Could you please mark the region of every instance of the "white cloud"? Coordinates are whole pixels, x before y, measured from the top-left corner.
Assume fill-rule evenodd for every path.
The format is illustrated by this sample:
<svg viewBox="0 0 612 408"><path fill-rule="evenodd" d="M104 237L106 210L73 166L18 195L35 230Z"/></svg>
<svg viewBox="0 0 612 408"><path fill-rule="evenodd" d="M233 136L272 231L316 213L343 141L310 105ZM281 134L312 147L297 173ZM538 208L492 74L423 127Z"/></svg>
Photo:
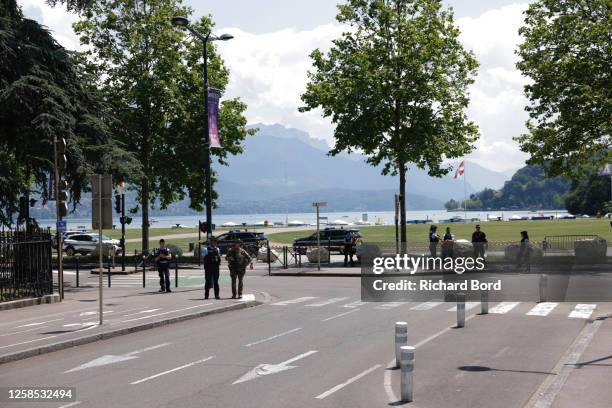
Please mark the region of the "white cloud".
<svg viewBox="0 0 612 408"><path fill-rule="evenodd" d="M75 50L80 48L79 41L72 28L72 24L77 20L77 16L66 11L65 7L59 5L55 7L51 7L42 0L17 0L18 4L22 7L23 11L25 17L35 20L49 29L58 43L67 49Z"/></svg>

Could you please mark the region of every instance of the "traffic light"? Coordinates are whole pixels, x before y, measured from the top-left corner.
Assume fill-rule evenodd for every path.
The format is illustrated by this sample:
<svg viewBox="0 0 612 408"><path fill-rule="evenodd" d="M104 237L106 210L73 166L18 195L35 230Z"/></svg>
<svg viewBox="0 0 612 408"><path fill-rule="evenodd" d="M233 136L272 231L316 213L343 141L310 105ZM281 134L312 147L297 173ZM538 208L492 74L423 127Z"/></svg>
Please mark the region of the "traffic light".
<svg viewBox="0 0 612 408"><path fill-rule="evenodd" d="M124 216L120 217L120 223L123 224L131 224L132 220L132 218L128 216Z"/></svg>
<svg viewBox="0 0 612 408"><path fill-rule="evenodd" d="M20 196L19 199L19 212L22 218L23 216L24 220L27 216L28 212L28 202L26 197L24 196Z"/></svg>
<svg viewBox="0 0 612 408"><path fill-rule="evenodd" d="M57 187L57 191L56 204L58 208L60 218L67 216L68 209L67 206L68 196L66 190L68 186L66 181L62 180L61 179Z"/></svg>
<svg viewBox="0 0 612 408"><path fill-rule="evenodd" d="M66 167L67 163L67 159L65 155L66 149L66 142L64 138L58 138L56 142L57 160L57 166L59 171L64 170Z"/></svg>
<svg viewBox="0 0 612 408"><path fill-rule="evenodd" d="M114 207L116 212L120 214L122 212L121 209L122 209L121 202L121 196L119 195L115 195L115 202Z"/></svg>

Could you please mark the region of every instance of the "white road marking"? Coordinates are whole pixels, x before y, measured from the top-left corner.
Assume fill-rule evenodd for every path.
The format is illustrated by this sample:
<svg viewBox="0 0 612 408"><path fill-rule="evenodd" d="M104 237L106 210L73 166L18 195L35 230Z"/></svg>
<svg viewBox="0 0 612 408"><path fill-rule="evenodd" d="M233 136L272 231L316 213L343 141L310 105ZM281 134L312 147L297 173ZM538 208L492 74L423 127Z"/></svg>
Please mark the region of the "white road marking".
<svg viewBox="0 0 612 408"><path fill-rule="evenodd" d="M417 305L410 308L410 310L423 311L432 309L437 306L444 303L445 302L435 301L429 301L427 302L421 303Z"/></svg>
<svg viewBox="0 0 612 408"><path fill-rule="evenodd" d="M305 306L310 307L320 307L328 305L342 301L348 299L348 297L339 297L335 298L331 298L327 300L314 303L305 305Z"/></svg>
<svg viewBox="0 0 612 408"><path fill-rule="evenodd" d="M405 304L405 302L388 302L390 303L385 303L381 305L375 307L376 309L387 310L395 308Z"/></svg>
<svg viewBox="0 0 612 408"><path fill-rule="evenodd" d="M577 304L574 309L568 316L570 318L577 318L588 319L596 308L596 304Z"/></svg>
<svg viewBox="0 0 612 408"><path fill-rule="evenodd" d="M48 320L48 321L32 323L20 325L15 327L16 328L28 327L44 325L48 323L56 321L63 320L63 318L59 318L59 319Z"/></svg>
<svg viewBox="0 0 612 408"><path fill-rule="evenodd" d="M241 299L238 299L238 301L246 302L247 301L254 301L255 299L255 295L253 294L244 294Z"/></svg>
<svg viewBox="0 0 612 408"><path fill-rule="evenodd" d="M162 309L158 308L155 308L157 309L151 309L139 311L137 312L124 315L123 316L123 317L127 317L139 314L150 313L160 310Z"/></svg>
<svg viewBox="0 0 612 408"><path fill-rule="evenodd" d="M131 319L117 321L117 323L125 323L149 318L156 317L168 314L187 310L195 308L207 306L213 304L211 303L204 303L204 304L178 309L173 310L161 313L150 315L145 316Z"/></svg>
<svg viewBox="0 0 612 408"><path fill-rule="evenodd" d="M74 401L76 402L72 402L65 405L63 405L57 408L68 408L76 406L81 404L83 402L79 401Z"/></svg>
<svg viewBox="0 0 612 408"><path fill-rule="evenodd" d="M338 318L352 313L360 311L360 309L352 309L352 310L342 313L332 316L322 320L320 321L324 322Z"/></svg>
<svg viewBox="0 0 612 408"><path fill-rule="evenodd" d="M281 306L285 306L287 305L300 303L315 299L318 297L301 297L295 299L287 300L274 303L272 303L272 305Z"/></svg>
<svg viewBox="0 0 612 408"><path fill-rule="evenodd" d="M501 302L489 310L489 313L496 314L506 314L520 304L520 302Z"/></svg>
<svg viewBox="0 0 612 408"><path fill-rule="evenodd" d="M546 316L560 303L550 302L544 302L538 304L534 307L528 312L527 311L526 315L539 316Z"/></svg>
<svg viewBox="0 0 612 408"><path fill-rule="evenodd" d="M78 371L89 368L97 367L111 364L134 359L139 358L138 354L156 349L170 345L171 343L168 342L156 345L133 351L125 354L119 355L105 355L95 359L89 362L73 368L64 372L64 374L67 373Z"/></svg>
<svg viewBox="0 0 612 408"><path fill-rule="evenodd" d="M342 307L349 308L357 308L363 306L367 304L367 302L359 301L356 301L349 303L342 306Z"/></svg>
<svg viewBox="0 0 612 408"><path fill-rule="evenodd" d="M79 326L83 327L87 326L96 325L98 324L98 322L92 321L88 321L86 322L77 323L73 323L62 325L65 327L70 327Z"/></svg>
<svg viewBox="0 0 612 408"><path fill-rule="evenodd" d="M6 348L19 345L27 344L35 342L53 338L58 337L58 335L52 335L54 336L49 336L37 339L21 342L7 345L1 346L0 345L0 349Z"/></svg>
<svg viewBox="0 0 612 408"><path fill-rule="evenodd" d="M465 302L465 309L466 311L474 308L481 304L479 303L481 302ZM457 307L456 305L451 308L446 311L454 312L457 311Z"/></svg>
<svg viewBox="0 0 612 408"><path fill-rule="evenodd" d="M261 340L250 343L245 345L245 347L249 347L263 343L267 341L275 339L285 335L293 333L302 329L303 328L294 328L294 329L275 335L269 337Z"/></svg>
<svg viewBox="0 0 612 408"><path fill-rule="evenodd" d="M351 378L345 382L334 387L315 397L315 398L319 399L323 399L337 391L352 383L368 374L382 366L378 364L374 366Z"/></svg>
<svg viewBox="0 0 612 408"><path fill-rule="evenodd" d="M80 317L85 316L90 316L99 314L99 311L90 311L88 312L84 312L79 315ZM103 311L103 315L106 314L112 313L115 312L111 310L109 311Z"/></svg>
<svg viewBox="0 0 612 408"><path fill-rule="evenodd" d="M139 384L159 377L174 372L205 362L211 360L216 356L210 356L203 359L186 364L169 370L154 375L129 383L133 385Z"/></svg>
<svg viewBox="0 0 612 408"><path fill-rule="evenodd" d="M3 337L28 332L39 330L43 328L45 328L49 326L40 326L32 329L19 331L15 332L0 334L0 337Z"/></svg>
<svg viewBox="0 0 612 408"><path fill-rule="evenodd" d="M304 358L317 352L316 350L312 350L285 361L278 364L260 364L256 367L249 371L236 381L232 383L233 385L255 379L265 375L275 374L280 372L289 370L298 367L289 365L289 364Z"/></svg>

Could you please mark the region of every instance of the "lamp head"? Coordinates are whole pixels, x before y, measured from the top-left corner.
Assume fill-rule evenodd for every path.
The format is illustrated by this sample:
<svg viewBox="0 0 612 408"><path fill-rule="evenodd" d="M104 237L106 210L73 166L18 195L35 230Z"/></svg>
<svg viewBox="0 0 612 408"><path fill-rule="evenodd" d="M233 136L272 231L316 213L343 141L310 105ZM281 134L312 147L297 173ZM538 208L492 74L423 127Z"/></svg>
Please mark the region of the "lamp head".
<svg viewBox="0 0 612 408"><path fill-rule="evenodd" d="M189 20L185 17L180 16L176 16L171 18L171 22L173 26L178 27L185 27L189 26Z"/></svg>
<svg viewBox="0 0 612 408"><path fill-rule="evenodd" d="M229 34L223 34L218 37L219 40L224 41L230 40L234 38L233 35Z"/></svg>

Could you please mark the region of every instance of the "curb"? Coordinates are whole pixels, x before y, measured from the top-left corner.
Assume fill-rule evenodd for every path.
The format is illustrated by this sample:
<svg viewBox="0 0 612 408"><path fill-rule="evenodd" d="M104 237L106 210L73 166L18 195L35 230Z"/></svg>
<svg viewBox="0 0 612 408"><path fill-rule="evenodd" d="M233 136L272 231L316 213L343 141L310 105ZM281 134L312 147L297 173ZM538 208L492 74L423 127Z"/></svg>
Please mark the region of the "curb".
<svg viewBox="0 0 612 408"><path fill-rule="evenodd" d="M37 305L49 303L55 303L61 301L58 293L50 295L45 295L41 297L29 298L11 301L5 302L0 302L0 311L20 308Z"/></svg>
<svg viewBox="0 0 612 408"><path fill-rule="evenodd" d="M249 308L263 304L263 302L255 300L240 303L217 309L203 311L191 314L178 316L164 320L151 322L135 326L107 331L47 345L36 348L29 349L7 354L0 355L0 365L6 363L20 360L77 346L128 334L146 330L171 324L215 314L225 312Z"/></svg>

